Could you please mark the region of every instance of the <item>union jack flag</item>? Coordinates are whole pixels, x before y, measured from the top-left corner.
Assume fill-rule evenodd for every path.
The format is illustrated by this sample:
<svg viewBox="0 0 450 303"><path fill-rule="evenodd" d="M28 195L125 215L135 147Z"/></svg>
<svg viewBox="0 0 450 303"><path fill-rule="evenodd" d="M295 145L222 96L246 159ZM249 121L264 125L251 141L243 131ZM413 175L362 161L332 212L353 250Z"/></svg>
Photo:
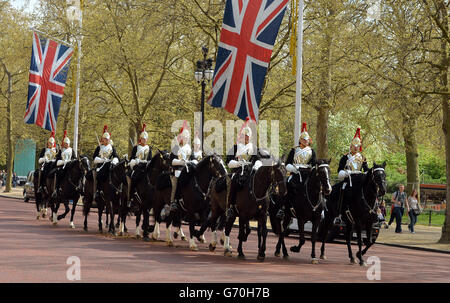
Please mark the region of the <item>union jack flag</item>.
<svg viewBox="0 0 450 303"><path fill-rule="evenodd" d="M24 121L29 124L36 124L50 131L56 131L56 124L70 63L74 50L73 48L58 43L50 39L40 38L37 33L33 33L33 41L29 80L28 97L26 110Z"/></svg>
<svg viewBox="0 0 450 303"><path fill-rule="evenodd" d="M220 107L244 120L248 117L258 122L259 106L263 84L276 38L289 0L227 0L225 10L211 92L207 102L214 107Z"/></svg>

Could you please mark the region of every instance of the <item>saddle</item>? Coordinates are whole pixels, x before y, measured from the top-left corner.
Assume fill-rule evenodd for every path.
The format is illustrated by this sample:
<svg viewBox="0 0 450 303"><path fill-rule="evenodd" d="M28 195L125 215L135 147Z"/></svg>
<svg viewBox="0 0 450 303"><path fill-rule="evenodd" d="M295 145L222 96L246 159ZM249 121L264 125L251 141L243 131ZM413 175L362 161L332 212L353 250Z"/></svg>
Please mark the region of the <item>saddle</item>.
<svg viewBox="0 0 450 303"><path fill-rule="evenodd" d="M196 165L192 163L188 163L187 166L188 166L188 170L187 172L186 167L183 168L180 175L178 179L177 188L182 189L189 185L191 179L195 177L196 169Z"/></svg>
<svg viewBox="0 0 450 303"><path fill-rule="evenodd" d="M252 165L245 165L244 168L244 172L239 173L235 173L233 178L238 186L237 189L238 191L242 189L246 183L250 180L251 175L255 173L252 168Z"/></svg>

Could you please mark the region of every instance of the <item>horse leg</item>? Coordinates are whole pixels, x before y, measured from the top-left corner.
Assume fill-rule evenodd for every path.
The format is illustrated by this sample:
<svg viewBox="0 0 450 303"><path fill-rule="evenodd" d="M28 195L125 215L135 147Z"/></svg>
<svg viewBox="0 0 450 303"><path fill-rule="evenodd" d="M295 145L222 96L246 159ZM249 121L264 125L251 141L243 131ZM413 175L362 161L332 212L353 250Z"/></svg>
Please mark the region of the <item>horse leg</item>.
<svg viewBox="0 0 450 303"><path fill-rule="evenodd" d="M374 241L372 241L372 222L370 222L370 223L366 225L366 232L367 238L365 238L365 244L366 246L361 253L362 256L366 253L371 246L376 242Z"/></svg>
<svg viewBox="0 0 450 303"><path fill-rule="evenodd" d="M238 252L238 258L244 260L245 258L242 247L245 236L245 224L241 218L239 218L239 232L238 236L239 242L237 250Z"/></svg>
<svg viewBox="0 0 450 303"><path fill-rule="evenodd" d="M58 216L57 214L59 207L60 202L59 201L55 201L53 200L52 217L53 221L53 225L56 225L58 221Z"/></svg>
<svg viewBox="0 0 450 303"><path fill-rule="evenodd" d="M75 197L73 201L73 203L71 211L70 222L69 226L73 229L75 228L74 222L73 221L75 212L79 197Z"/></svg>
<svg viewBox="0 0 450 303"><path fill-rule="evenodd" d="M262 262L265 258L266 243L267 231L267 218L265 215L263 218L258 221L258 230L260 230L260 235L262 242L260 247L259 250L257 259Z"/></svg>
<svg viewBox="0 0 450 303"><path fill-rule="evenodd" d="M102 203L97 202L98 209L98 228L100 233L103 233L103 228L102 217L105 205Z"/></svg>
<svg viewBox="0 0 450 303"><path fill-rule="evenodd" d="M298 246L293 246L289 249L293 252L299 253L302 246L304 245L305 241L304 231L304 227L305 221L304 223L303 219L297 218L298 222L299 239L299 243Z"/></svg>
<svg viewBox="0 0 450 303"><path fill-rule="evenodd" d="M350 261L351 264L357 264L355 259L354 259L351 247L352 231L353 227L351 223L350 222L346 222L346 242L348 250L348 254Z"/></svg>
<svg viewBox="0 0 450 303"><path fill-rule="evenodd" d="M63 204L65 208L65 210L63 214L59 215L57 219L59 220L64 219L69 212L70 212L69 201L68 199L64 199Z"/></svg>
<svg viewBox="0 0 450 303"><path fill-rule="evenodd" d="M282 247L283 254L283 258L287 259L289 256L288 252L286 247L284 237L285 239L285 235L287 232L290 221L291 220L284 220L282 226L283 229L280 234L281 235Z"/></svg>
<svg viewBox="0 0 450 303"><path fill-rule="evenodd" d="M311 242L312 246L311 257L311 263L314 264L318 264L319 262L320 261L316 258L315 249L316 239L317 235L317 231L319 223L320 217L316 218L313 218L312 221L312 227Z"/></svg>
<svg viewBox="0 0 450 303"><path fill-rule="evenodd" d="M236 216L233 216L230 221L227 221L225 227L224 233L225 237L224 242L224 255L227 256L232 256L232 248L230 244L230 238L229 236L234 222L236 218Z"/></svg>
<svg viewBox="0 0 450 303"><path fill-rule="evenodd" d="M113 201L109 201L109 205L110 207L109 212L110 218L109 231L112 235L117 236L117 235L114 222L114 216L115 218L114 210Z"/></svg>
<svg viewBox="0 0 450 303"><path fill-rule="evenodd" d="M172 224L168 223L166 225L166 242L167 246L172 247L174 246L173 242L172 233Z"/></svg>
<svg viewBox="0 0 450 303"><path fill-rule="evenodd" d="M198 247L196 243L195 242L195 238L197 233L195 229L195 224L192 222L190 222L189 225L189 231L190 235L189 246L190 250L197 251L198 249Z"/></svg>
<svg viewBox="0 0 450 303"><path fill-rule="evenodd" d="M140 235L140 227L141 215L143 215L142 211L140 209L136 214L135 224L136 228L135 235L138 240L141 236ZM144 241L148 241L149 239L148 234L149 234L148 230L143 230L143 239Z"/></svg>
<svg viewBox="0 0 450 303"><path fill-rule="evenodd" d="M358 245L358 251L356 254L356 255L359 260L360 267L361 266L366 266L366 264L363 259L362 256L362 229L360 224L356 224L357 239Z"/></svg>
<svg viewBox="0 0 450 303"><path fill-rule="evenodd" d="M84 225L83 230L87 232L88 231L88 227L87 218L90 211L91 205L91 201L87 201L89 200L85 198L83 200L83 213L85 218L84 219Z"/></svg>
<svg viewBox="0 0 450 303"><path fill-rule="evenodd" d="M325 255L325 243L327 239L328 234L332 221L328 218L330 217L326 215L324 220L323 220L319 229L322 244L321 245L321 250L320 259L326 260L327 259Z"/></svg>

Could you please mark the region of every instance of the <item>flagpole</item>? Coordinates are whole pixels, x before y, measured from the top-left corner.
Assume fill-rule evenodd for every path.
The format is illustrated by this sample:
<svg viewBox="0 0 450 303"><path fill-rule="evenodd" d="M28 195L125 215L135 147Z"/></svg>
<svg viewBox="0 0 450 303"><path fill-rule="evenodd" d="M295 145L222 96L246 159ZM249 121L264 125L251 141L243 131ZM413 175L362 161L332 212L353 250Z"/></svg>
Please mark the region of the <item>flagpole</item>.
<svg viewBox="0 0 450 303"><path fill-rule="evenodd" d="M297 50L297 54L296 77L296 94L295 117L295 125L294 142L294 146L298 146L299 142L300 133L301 115L301 107L302 95L301 97L302 89L302 55L303 33L303 0L299 0L299 4L298 11L299 15L298 20L298 29Z"/></svg>
<svg viewBox="0 0 450 303"><path fill-rule="evenodd" d="M81 51L82 29L82 7L80 7L79 30L77 41L78 42L77 49L78 58L77 59L77 66L76 99L75 107L74 128L74 140L73 149L76 157L78 154L78 133L79 111L79 101L80 91L81 59Z"/></svg>
<svg viewBox="0 0 450 303"><path fill-rule="evenodd" d="M49 38L50 39L60 43L71 47L74 48L74 46L68 42L53 37L47 34L32 27L30 27L30 30L38 33Z"/></svg>

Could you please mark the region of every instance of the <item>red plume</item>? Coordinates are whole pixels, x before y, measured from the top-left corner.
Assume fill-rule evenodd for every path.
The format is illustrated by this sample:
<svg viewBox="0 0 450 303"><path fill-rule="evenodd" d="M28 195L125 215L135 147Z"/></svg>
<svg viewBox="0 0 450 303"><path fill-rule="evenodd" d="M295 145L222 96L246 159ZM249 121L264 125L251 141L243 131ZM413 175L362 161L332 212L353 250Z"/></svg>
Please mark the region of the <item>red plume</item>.
<svg viewBox="0 0 450 303"><path fill-rule="evenodd" d="M51 137L53 137L54 139L55 133L53 130L51 133ZM54 140L53 147L56 147L56 140Z"/></svg>
<svg viewBox="0 0 450 303"><path fill-rule="evenodd" d="M143 123L142 130L141 132L144 132L146 127L146 125L147 124Z"/></svg>
<svg viewBox="0 0 450 303"><path fill-rule="evenodd" d="M106 132L108 127L106 126L108 125L105 125L103 131L104 134Z"/></svg>
<svg viewBox="0 0 450 303"><path fill-rule="evenodd" d="M64 130L63 138L62 141L61 146L64 142L64 138L65 138L67 134L67 130Z"/></svg>
<svg viewBox="0 0 450 303"><path fill-rule="evenodd" d="M361 130L359 126L356 131L355 135L353 139L355 139L357 137L361 140L360 130ZM360 153L362 150L362 143L359 148Z"/></svg>
<svg viewBox="0 0 450 303"><path fill-rule="evenodd" d="M307 131L307 126L306 122L303 122L302 125L301 132L306 131Z"/></svg>

